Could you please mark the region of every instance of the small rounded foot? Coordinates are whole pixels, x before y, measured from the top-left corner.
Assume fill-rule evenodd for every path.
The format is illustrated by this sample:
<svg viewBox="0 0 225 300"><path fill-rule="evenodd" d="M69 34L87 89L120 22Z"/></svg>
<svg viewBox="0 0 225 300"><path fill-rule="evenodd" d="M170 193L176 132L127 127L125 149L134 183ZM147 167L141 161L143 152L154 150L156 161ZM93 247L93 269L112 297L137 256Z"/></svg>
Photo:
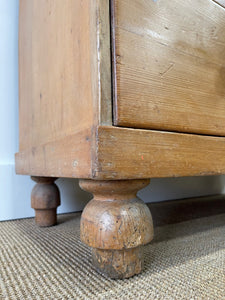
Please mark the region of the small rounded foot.
<svg viewBox="0 0 225 300"><path fill-rule="evenodd" d="M109 277L113 279L121 279L128 278L140 273L142 271L144 264L143 254L143 250L142 246L138 246L138 247L130 249L120 250L105 250L92 248L92 260L93 264L99 273L104 274Z"/></svg>
<svg viewBox="0 0 225 300"><path fill-rule="evenodd" d="M47 227L55 225L57 222L57 213L56 215L57 208L60 204L60 195L58 187L56 186L54 182L57 178L33 177L31 178L37 183L34 187L32 191L31 198L31 205L35 210L35 223L41 227Z"/></svg>

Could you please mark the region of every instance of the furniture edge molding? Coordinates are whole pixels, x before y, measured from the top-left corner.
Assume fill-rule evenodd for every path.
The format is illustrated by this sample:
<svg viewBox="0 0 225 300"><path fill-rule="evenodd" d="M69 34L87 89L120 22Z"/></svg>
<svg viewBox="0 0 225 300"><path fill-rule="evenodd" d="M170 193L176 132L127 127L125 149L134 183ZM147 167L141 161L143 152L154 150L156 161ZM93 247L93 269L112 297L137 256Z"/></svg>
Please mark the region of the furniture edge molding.
<svg viewBox="0 0 225 300"><path fill-rule="evenodd" d="M94 179L133 179L171 177L197 176L212 175L219 175L225 173L225 137L220 137L199 135L150 130L144 130L105 126L98 126L96 135L98 152L96 152L95 169L93 173Z"/></svg>
<svg viewBox="0 0 225 300"><path fill-rule="evenodd" d="M97 180L134 179L165 177L199 176L208 175L219 175L225 173L225 138L221 137L176 133L150 130L143 130L126 128L122 128L111 126L98 126L83 131L53 142L34 147L25 151L20 152L15 155L16 163L16 173L27 175L53 177L84 178Z"/></svg>
<svg viewBox="0 0 225 300"><path fill-rule="evenodd" d="M98 76L97 80L98 90L98 96L99 98L97 102L98 103L99 115L98 117L99 121L97 125L107 126L112 126L112 113L113 109L112 102L112 83L111 60L111 42L110 33L111 29L110 18L110 0L102 1L98 0L95 2L97 3L93 2L96 7L96 35L92 38L96 38L97 59L98 69Z"/></svg>

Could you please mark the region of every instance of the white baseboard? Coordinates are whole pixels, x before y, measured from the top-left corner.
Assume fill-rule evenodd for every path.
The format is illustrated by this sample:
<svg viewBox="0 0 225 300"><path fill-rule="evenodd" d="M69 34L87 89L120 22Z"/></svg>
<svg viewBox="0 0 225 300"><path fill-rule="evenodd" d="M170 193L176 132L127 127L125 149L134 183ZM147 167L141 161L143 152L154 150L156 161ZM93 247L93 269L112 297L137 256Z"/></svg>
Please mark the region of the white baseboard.
<svg viewBox="0 0 225 300"><path fill-rule="evenodd" d="M30 206L30 192L33 186L32 182L28 176L20 176L15 174L15 168L14 164L0 164L0 221L19 218L28 217L33 217L34 213Z"/></svg>

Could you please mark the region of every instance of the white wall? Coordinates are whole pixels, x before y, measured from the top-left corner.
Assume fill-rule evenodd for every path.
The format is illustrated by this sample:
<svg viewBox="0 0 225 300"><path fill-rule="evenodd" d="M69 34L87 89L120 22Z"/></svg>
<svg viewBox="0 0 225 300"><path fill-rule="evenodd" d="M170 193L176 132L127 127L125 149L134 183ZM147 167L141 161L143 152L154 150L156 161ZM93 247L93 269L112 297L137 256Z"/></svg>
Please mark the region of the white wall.
<svg viewBox="0 0 225 300"><path fill-rule="evenodd" d="M19 0L0 0L0 220L12 219L33 216L34 212L30 207L30 193L34 183L26 176L16 175L14 169L14 153L18 151L18 61L17 56L18 50L17 46L18 42L18 12ZM222 193L224 185L224 177L214 177L183 178L157 179L153 179L151 185L139 193L140 197L147 202L182 198L200 195ZM77 180L69 179L59 179L58 184L60 188L62 197L62 204L58 211L61 212L80 211L90 198L88 194L79 189Z"/></svg>

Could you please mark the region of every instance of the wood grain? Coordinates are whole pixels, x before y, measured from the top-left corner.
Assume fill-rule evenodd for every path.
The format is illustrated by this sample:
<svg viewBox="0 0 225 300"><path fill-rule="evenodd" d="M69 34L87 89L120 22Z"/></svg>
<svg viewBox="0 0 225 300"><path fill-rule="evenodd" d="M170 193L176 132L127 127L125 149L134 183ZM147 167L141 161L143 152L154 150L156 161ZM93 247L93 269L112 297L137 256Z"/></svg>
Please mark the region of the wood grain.
<svg viewBox="0 0 225 300"><path fill-rule="evenodd" d="M139 247L123 250L105 250L92 248L92 262L94 266L100 274L103 274L111 278L116 279L123 279L128 278L140 273L144 268L144 261L143 246L137 246Z"/></svg>
<svg viewBox="0 0 225 300"><path fill-rule="evenodd" d="M81 188L86 191L93 194L94 198L89 202L82 213L81 222L81 240L92 247L102 249L128 249L143 245L151 241L153 237L153 227L151 215L149 210L142 200L136 197L138 190L142 189L148 185L150 181L148 180L142 180L98 181L82 179L79 182Z"/></svg>
<svg viewBox="0 0 225 300"><path fill-rule="evenodd" d="M38 176L55 177L84 178L92 178L92 165L91 161L92 153L92 131L89 129L73 135L65 137L59 140L41 145L35 146L30 149L18 152L15 157L16 173L18 174Z"/></svg>
<svg viewBox="0 0 225 300"><path fill-rule="evenodd" d="M221 137L203 136L199 135L185 134L148 130L143 130L103 126L97 128L96 133L90 130L85 131L48 144L38 146L26 151L21 152L16 155L16 172L20 174L55 177L87 178L99 180L106 179L125 179L184 176L225 174L225 138Z"/></svg>
<svg viewBox="0 0 225 300"><path fill-rule="evenodd" d="M100 6L100 1L96 1L48 0L20 0L19 56L20 124L20 152L36 146L60 140L66 136L70 136L95 125L104 124L112 124L111 101L110 39L109 28L109 4L107 0Z"/></svg>
<svg viewBox="0 0 225 300"><path fill-rule="evenodd" d="M54 182L57 178L39 177L33 177L32 175L31 179L35 181L36 185L33 188L31 195L31 207L35 209L35 221L38 226L43 227L47 227L55 225L57 222L57 208L60 204L60 194L59 190L57 186Z"/></svg>
<svg viewBox="0 0 225 300"><path fill-rule="evenodd" d="M210 0L167 1L165 0L155 1L133 0L112 0L113 7L114 67L115 72L114 85L114 101L115 105L114 114L114 124L127 127L156 129L182 132L199 133L213 135L225 135L225 37L224 33L225 23L225 10L214 2Z"/></svg>
<svg viewBox="0 0 225 300"><path fill-rule="evenodd" d="M110 127L99 127L97 135L98 137L98 151L93 172L93 176L97 179L111 179L169 177L225 174L225 138L221 137L203 136L198 135L146 130Z"/></svg>
<svg viewBox="0 0 225 300"><path fill-rule="evenodd" d="M79 184L81 188L93 194L93 199L88 203L83 212L81 218L81 240L88 245L93 248L92 255L94 266L101 272L113 278L127 278L140 273L143 267L142 250L142 246L150 242L153 237L153 226L151 214L146 204L136 196L137 192L149 184L149 180L120 180L106 181L80 180Z"/></svg>
<svg viewBox="0 0 225 300"><path fill-rule="evenodd" d="M102 0L92 1L97 7L97 14L94 26L97 23L97 34L92 36L97 36L97 48L98 68L98 72L97 85L99 89L99 98L97 102L99 111L98 113L96 125L112 125L112 110L113 112L112 103L112 92L111 55L111 50L110 27L110 0L100 1Z"/></svg>

